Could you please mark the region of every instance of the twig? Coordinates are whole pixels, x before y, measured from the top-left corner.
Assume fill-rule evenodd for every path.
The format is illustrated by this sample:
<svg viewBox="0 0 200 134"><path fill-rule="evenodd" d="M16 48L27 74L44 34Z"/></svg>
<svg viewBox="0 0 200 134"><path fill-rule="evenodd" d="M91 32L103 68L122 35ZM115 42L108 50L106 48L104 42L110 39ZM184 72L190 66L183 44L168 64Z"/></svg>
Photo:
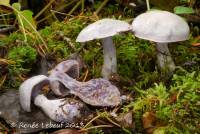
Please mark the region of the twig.
<svg viewBox="0 0 200 134"><path fill-rule="evenodd" d="M65 41L68 43L69 47L71 47L73 50L74 51L76 52L77 50L75 46L72 42L70 38L64 36L63 39Z"/></svg>
<svg viewBox="0 0 200 134"><path fill-rule="evenodd" d="M111 125L97 125L99 126L94 126L87 128L85 128L78 131L80 132L87 131L92 129L99 128L107 128L110 127L108 128L113 127L115 126Z"/></svg>
<svg viewBox="0 0 200 134"><path fill-rule="evenodd" d="M104 0L103 2L99 7L94 13L95 15L99 15L98 14L101 10L107 3L109 0Z"/></svg>
<svg viewBox="0 0 200 134"><path fill-rule="evenodd" d="M55 0L51 0L39 13L34 17L35 21L46 9L50 6L51 6L52 3L56 1Z"/></svg>
<svg viewBox="0 0 200 134"><path fill-rule="evenodd" d="M95 120L99 118L100 116L101 115L97 115L97 116L90 120L83 128L84 129L91 123Z"/></svg>
<svg viewBox="0 0 200 134"><path fill-rule="evenodd" d="M0 64L2 62L6 64L15 64L15 61L5 59L1 58L0 59Z"/></svg>
<svg viewBox="0 0 200 134"><path fill-rule="evenodd" d="M32 29L36 34L42 42L44 45L47 51L48 53L49 51L48 47L46 43L43 39L40 34L36 29L29 21L27 18L20 14L20 12L11 6L8 6L15 11L19 17L24 19ZM22 20L20 18L20 24Z"/></svg>
<svg viewBox="0 0 200 134"><path fill-rule="evenodd" d="M2 33L10 31L16 28L13 26L8 26L10 27L0 28L0 33Z"/></svg>
<svg viewBox="0 0 200 134"><path fill-rule="evenodd" d="M147 9L149 12L150 8L149 0L146 0Z"/></svg>
<svg viewBox="0 0 200 134"><path fill-rule="evenodd" d="M82 0L81 10L82 14L84 11L84 7L85 5L84 4L85 0Z"/></svg>
<svg viewBox="0 0 200 134"><path fill-rule="evenodd" d="M4 75L3 78L0 83L0 86L1 88L4 83L7 77L7 75Z"/></svg>
<svg viewBox="0 0 200 134"><path fill-rule="evenodd" d="M70 15L81 5L82 1L80 1L70 10L71 11L67 14Z"/></svg>
<svg viewBox="0 0 200 134"><path fill-rule="evenodd" d="M119 127L122 127L117 123L113 121L113 120L108 117L106 117L107 120L113 124Z"/></svg>
<svg viewBox="0 0 200 134"><path fill-rule="evenodd" d="M89 72L88 68L85 73L84 77L82 81L85 82L87 78Z"/></svg>

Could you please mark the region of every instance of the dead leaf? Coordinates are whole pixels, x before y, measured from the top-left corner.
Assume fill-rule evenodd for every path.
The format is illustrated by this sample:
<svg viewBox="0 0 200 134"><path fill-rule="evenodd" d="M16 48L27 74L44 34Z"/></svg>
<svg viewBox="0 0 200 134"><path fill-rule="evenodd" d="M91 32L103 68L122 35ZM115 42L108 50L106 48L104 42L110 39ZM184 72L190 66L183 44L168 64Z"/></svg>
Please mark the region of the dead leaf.
<svg viewBox="0 0 200 134"><path fill-rule="evenodd" d="M116 117L116 119L122 127L125 127L134 128L133 116L131 110L130 112L124 113L123 112L120 116Z"/></svg>
<svg viewBox="0 0 200 134"><path fill-rule="evenodd" d="M145 112L143 115L142 120L143 124L143 128L146 129L146 133L151 134L153 133L155 126L156 122L156 118L154 113L152 112Z"/></svg>
<svg viewBox="0 0 200 134"><path fill-rule="evenodd" d="M193 43L192 46L200 46L200 43Z"/></svg>

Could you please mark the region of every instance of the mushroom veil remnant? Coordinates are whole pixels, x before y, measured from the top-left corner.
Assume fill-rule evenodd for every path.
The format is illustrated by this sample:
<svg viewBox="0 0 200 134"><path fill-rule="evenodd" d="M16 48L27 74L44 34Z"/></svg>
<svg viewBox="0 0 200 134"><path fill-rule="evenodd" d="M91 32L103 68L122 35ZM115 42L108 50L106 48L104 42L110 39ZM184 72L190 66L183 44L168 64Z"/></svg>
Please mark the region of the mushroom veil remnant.
<svg viewBox="0 0 200 134"><path fill-rule="evenodd" d="M76 40L76 42L85 42L96 39L101 39L102 45L103 45L104 61L102 69L102 75L105 79L109 79L110 75L114 73L117 73L117 67L116 50L115 46L111 37L121 32L123 32L131 30L131 26L127 23L123 21L111 19L101 19L103 20L96 21L96 22L89 25L80 32Z"/></svg>
<svg viewBox="0 0 200 134"><path fill-rule="evenodd" d="M177 15L166 11L154 10L146 12L140 15L135 18L132 24L133 31L136 37L156 42L157 55L157 59L158 67L161 71L162 72L172 73L173 72L175 68L175 64L171 56L170 52L168 48L168 43L173 42L183 41L188 39L190 30L189 31L189 27L187 23L184 19Z"/></svg>

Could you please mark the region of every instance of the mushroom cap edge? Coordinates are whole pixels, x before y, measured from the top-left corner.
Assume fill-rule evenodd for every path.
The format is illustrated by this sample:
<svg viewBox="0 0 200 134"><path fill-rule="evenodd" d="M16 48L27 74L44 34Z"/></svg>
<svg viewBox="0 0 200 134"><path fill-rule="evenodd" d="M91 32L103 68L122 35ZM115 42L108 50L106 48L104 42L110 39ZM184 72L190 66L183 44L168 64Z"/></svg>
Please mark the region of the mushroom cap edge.
<svg viewBox="0 0 200 134"><path fill-rule="evenodd" d="M85 27L79 34L76 40L76 42L85 42L96 39L100 39L113 36L121 32L123 32L128 31L132 29L131 25L124 21L107 18L105 18L100 20L99 20Z"/></svg>
<svg viewBox="0 0 200 134"><path fill-rule="evenodd" d="M21 104L22 109L28 112L31 112L31 99L32 91L34 87L35 86L39 83L45 80L48 80L48 77L44 75L36 75L38 76L34 76L26 80L20 85L19 90L20 106Z"/></svg>

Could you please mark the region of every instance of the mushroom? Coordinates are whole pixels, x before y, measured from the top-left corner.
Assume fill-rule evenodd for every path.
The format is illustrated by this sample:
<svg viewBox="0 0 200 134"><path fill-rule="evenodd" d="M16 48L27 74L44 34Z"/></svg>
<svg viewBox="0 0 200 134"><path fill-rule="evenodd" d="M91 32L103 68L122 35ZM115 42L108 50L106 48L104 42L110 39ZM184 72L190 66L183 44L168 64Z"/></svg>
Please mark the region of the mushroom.
<svg viewBox="0 0 200 134"><path fill-rule="evenodd" d="M170 52L168 48L168 43L173 42L183 41L188 39L189 33L190 32L188 24L179 16L175 14L166 11L152 10L151 10L136 17L133 22L132 25L133 31L136 37L156 42L157 56L157 60L158 68L162 71L160 72L168 73L172 73L175 69L175 64L171 56Z"/></svg>
<svg viewBox="0 0 200 134"><path fill-rule="evenodd" d="M98 79L93 79L89 81L85 82L80 82L70 77L69 75L62 71L56 70L55 71L51 73L49 77L50 83L52 82L50 81L58 81L63 84L66 88L68 88L70 93L75 95L77 96L86 103L95 106L115 106L119 105L121 101L120 94L120 93L117 87L111 84L108 80L100 78ZM62 94L63 91L62 90L58 91ZM71 65L72 67L72 64L70 64L69 69ZM76 62L75 60L74 63Z"/></svg>
<svg viewBox="0 0 200 134"><path fill-rule="evenodd" d="M80 119L86 115L88 113L82 111L88 111L88 109L85 104L77 100L68 98L62 99L55 99L51 100L47 99L47 97L42 94L38 94L40 93L43 86L49 83L48 77L47 77L43 75L39 75L28 79L22 83L19 89L20 97L20 103L22 107L25 111L30 112L31 110L31 100L33 101L36 106L41 108L46 115L51 119L57 122L76 122L74 121Z"/></svg>
<svg viewBox="0 0 200 134"><path fill-rule="evenodd" d="M83 114L88 114L90 112L85 112L89 110L84 103L81 102L77 100L69 98L58 99L52 100L47 99L47 97L42 94L40 95L39 95L35 98L34 103L36 106L40 107L47 116L53 120L57 122L68 122L66 123L72 122L72 123L76 122L82 118L87 116Z"/></svg>
<svg viewBox="0 0 200 134"><path fill-rule="evenodd" d="M57 71L61 71L68 74L70 77L74 78L74 79L79 77L79 66L78 62L77 62L74 60L68 60L64 61L58 64L55 68L51 70L51 73L53 73ZM63 86L59 81L55 80L51 80L50 84L51 88L55 95L64 97L65 96L68 94L68 91L64 89L66 87L63 87Z"/></svg>
<svg viewBox="0 0 200 134"><path fill-rule="evenodd" d="M116 50L114 42L113 44L112 36L113 36L121 32L131 30L131 26L127 23L123 21L111 19L101 19L103 20L96 21L96 22L89 25L80 32L76 40L76 42L85 42L96 39L101 39L102 45L103 45L104 61L102 69L102 74L103 78L108 79L109 79L110 75L114 73L117 73L117 67Z"/></svg>
<svg viewBox="0 0 200 134"><path fill-rule="evenodd" d="M35 97L40 91L41 88L45 85L49 83L48 77L47 77L44 75L38 75L28 79L21 84L19 88L19 92L20 102L22 109L27 112L31 112L31 99Z"/></svg>

